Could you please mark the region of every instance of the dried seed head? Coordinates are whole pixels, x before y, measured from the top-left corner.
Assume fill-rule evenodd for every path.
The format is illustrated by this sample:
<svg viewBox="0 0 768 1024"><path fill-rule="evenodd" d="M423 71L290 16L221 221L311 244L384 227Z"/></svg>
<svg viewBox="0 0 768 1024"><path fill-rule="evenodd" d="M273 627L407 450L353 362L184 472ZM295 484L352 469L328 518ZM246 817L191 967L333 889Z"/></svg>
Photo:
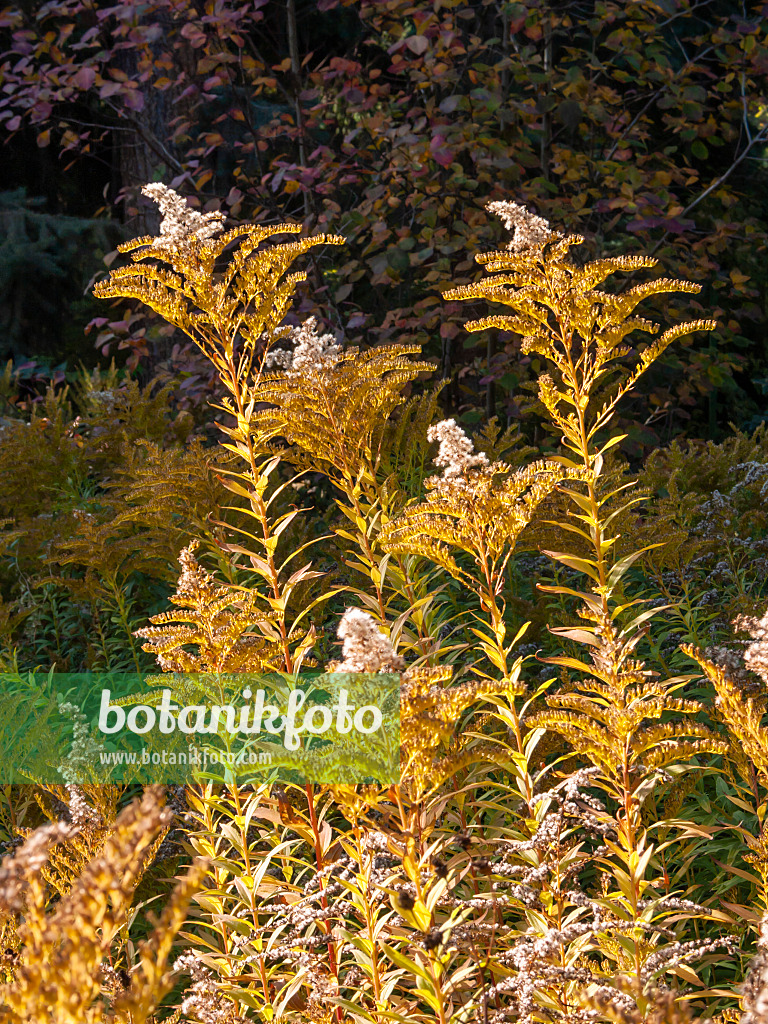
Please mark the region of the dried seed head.
<svg viewBox="0 0 768 1024"><path fill-rule="evenodd" d="M398 907L407 912L413 910L415 903L414 897L408 892L404 890L399 890L397 894L396 901Z"/></svg>
<svg viewBox="0 0 768 1024"><path fill-rule="evenodd" d="M442 491L460 489L466 489L472 477L489 470L489 462L484 453L475 453L473 443L453 419L447 419L429 427L427 433L428 441L439 441L439 451L434 460L435 464L443 469L442 477L431 477L424 482L427 488Z"/></svg>
<svg viewBox="0 0 768 1024"><path fill-rule="evenodd" d="M203 240L211 238L223 230L224 214L219 212L199 213L188 206L185 199L173 190L161 183L146 184L142 189L142 194L153 200L158 205L163 216L160 227L160 235L153 240L152 245L173 250L183 249L192 239Z"/></svg>
<svg viewBox="0 0 768 1024"><path fill-rule="evenodd" d="M71 825L60 821L36 828L12 857L4 858L0 868L0 913L13 914L21 911L24 904L24 896L30 877L41 871L48 861L50 848L54 845L72 837L78 830Z"/></svg>
<svg viewBox="0 0 768 1024"><path fill-rule="evenodd" d="M343 642L343 660L339 663L333 663L333 672L402 672L405 668L405 660L397 655L389 639L381 632L372 616L358 608L348 608L342 617L337 630L337 635Z"/></svg>
<svg viewBox="0 0 768 1024"><path fill-rule="evenodd" d="M733 625L738 629L748 631L753 639L753 643L746 647L744 654L744 661L747 668L758 675L764 682L768 684L768 611L759 619L747 616L738 616Z"/></svg>
<svg viewBox="0 0 768 1024"><path fill-rule="evenodd" d="M760 935L757 945L757 952L750 964L745 981L742 987L742 996L743 1012L740 1024L768 1024L768 916L763 918L760 928Z"/></svg>
<svg viewBox="0 0 768 1024"><path fill-rule="evenodd" d="M562 236L551 228L548 221L528 211L525 207L510 201L496 201L486 205L486 210L500 217L506 229L514 232L512 241L508 244L508 249L513 252L519 252L530 247L543 245L554 237L558 238Z"/></svg>
<svg viewBox="0 0 768 1024"><path fill-rule="evenodd" d="M323 372L332 368L339 360L342 349L332 334L319 335L317 331L317 319L311 316L304 324L291 330L289 338L294 344L293 350L276 349L267 353L264 366L268 369L284 369L289 377L298 378Z"/></svg>

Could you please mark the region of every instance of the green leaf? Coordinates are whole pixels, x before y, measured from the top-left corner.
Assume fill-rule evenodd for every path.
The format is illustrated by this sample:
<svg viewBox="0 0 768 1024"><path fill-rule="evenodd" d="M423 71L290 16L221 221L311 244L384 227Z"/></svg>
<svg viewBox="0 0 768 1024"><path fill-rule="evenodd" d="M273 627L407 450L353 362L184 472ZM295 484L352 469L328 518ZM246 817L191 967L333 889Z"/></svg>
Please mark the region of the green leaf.
<svg viewBox="0 0 768 1024"><path fill-rule="evenodd" d="M558 561L587 575L599 585L600 581L596 568L596 564L593 560L581 558L561 552L555 552L542 549L542 553Z"/></svg>
<svg viewBox="0 0 768 1024"><path fill-rule="evenodd" d="M382 941L381 948L385 954L395 965L408 973L424 980L431 986L432 980L427 972L423 969L414 961L406 957L392 946Z"/></svg>
<svg viewBox="0 0 768 1024"><path fill-rule="evenodd" d="M536 583L536 588L543 592L568 595L576 598L582 601L596 614L602 614L603 606L601 599L595 595L565 587L545 585Z"/></svg>
<svg viewBox="0 0 768 1024"><path fill-rule="evenodd" d="M647 551L664 546L664 542L656 542L626 556L614 564L609 573L608 578L608 585L611 591L614 588L629 567Z"/></svg>

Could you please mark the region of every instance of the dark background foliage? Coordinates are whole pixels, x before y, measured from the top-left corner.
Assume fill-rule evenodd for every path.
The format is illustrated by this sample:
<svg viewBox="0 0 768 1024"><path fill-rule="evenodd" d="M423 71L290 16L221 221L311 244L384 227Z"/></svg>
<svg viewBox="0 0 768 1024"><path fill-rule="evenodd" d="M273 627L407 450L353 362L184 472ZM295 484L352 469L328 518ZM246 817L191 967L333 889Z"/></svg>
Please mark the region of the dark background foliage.
<svg viewBox="0 0 768 1024"><path fill-rule="evenodd" d="M300 315L316 312L349 344L418 340L453 384L443 392L446 408L470 424L493 412L514 421L533 369L515 337L466 336L461 325L467 311L441 301L440 288L477 277L473 254L501 244L500 226L482 208L489 199L510 198L529 205L561 229L583 233L590 256L616 250L656 254L664 274L702 282L701 297L664 315L715 315L717 334L697 336L665 359L625 411L628 455L638 455L680 433L719 438L730 421L751 428L768 416L766 310L768 4L725 0L534 0L524 3L495 0L276 0L126 3L23 0L0 11L0 120L5 141L0 215L8 227L0 253L2 355L65 370L111 353L144 375L182 371L205 388L191 355L171 334L121 305L109 310L84 295L118 238L156 229L155 210L138 193L145 181L162 179L205 209L221 208L234 220L303 220L307 229L344 233L349 246L313 257Z"/></svg>

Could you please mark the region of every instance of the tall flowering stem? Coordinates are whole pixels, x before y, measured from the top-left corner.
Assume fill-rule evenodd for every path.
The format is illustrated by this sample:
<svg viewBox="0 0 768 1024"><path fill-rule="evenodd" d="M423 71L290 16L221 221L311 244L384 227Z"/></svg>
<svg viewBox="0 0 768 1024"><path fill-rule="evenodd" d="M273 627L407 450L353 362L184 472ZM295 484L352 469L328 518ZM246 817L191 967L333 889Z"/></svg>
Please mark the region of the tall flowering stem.
<svg viewBox="0 0 768 1024"><path fill-rule="evenodd" d="M454 420L446 420L429 428L428 439L440 443L435 462L443 474L426 479L426 500L405 508L401 514L384 526L379 537L382 548L393 554L418 554L441 566L478 598L480 614L474 613L475 625L471 627L486 665L472 667L489 692L506 697L497 701L498 713L513 736L513 758L520 793L532 816L533 781L529 771L529 748L522 729L520 700L527 691L521 675L522 659L513 653L528 624L524 624L513 637L508 636L502 592L506 568L520 534L530 522L538 505L550 494L567 473L560 467L539 460L520 471L501 461L491 463L483 453L474 453L474 446ZM416 699L423 695L414 691Z"/></svg>
<svg viewBox="0 0 768 1024"><path fill-rule="evenodd" d="M520 472L500 461L489 464L486 455L474 453L473 445L454 420L446 420L429 428L428 437L441 445L435 461L444 473L425 479L426 500L411 506L381 530L380 543L390 553L415 553L426 557L444 568L477 596L483 613L491 619L491 631L473 630L480 640L481 648L495 670L511 683L513 673L509 660L513 646L505 642L504 604L501 595L507 565L519 535L529 523L537 506L563 478L563 471L555 465L538 460ZM459 562L452 549L459 549L471 557L471 566Z"/></svg>
<svg viewBox="0 0 768 1024"><path fill-rule="evenodd" d="M543 552L586 578L588 588L540 587L579 600L584 623L551 631L588 648L591 663L569 656L546 658L547 662L589 677L546 698L550 709L528 716L525 726L559 732L576 752L597 769L593 781L616 805L615 840L606 844L605 868L617 879L616 901L632 924L635 976L640 979L648 952L644 938L649 907L664 909L647 874L654 852L640 818L642 795L657 783L665 767L704 753L723 752L723 740L693 719L701 705L675 696L685 679L657 680L635 656L652 611L638 612L639 601L627 600L622 592L627 570L649 547L616 556L615 519L642 498L631 497L618 504L603 472L607 453L626 436L608 431L618 404L645 371L677 337L716 326L710 319L680 324L651 339L628 368L624 360L633 352L626 339L634 332L658 335L658 325L634 313L644 298L676 291L697 294L700 285L662 279L639 284L619 294L599 288L613 273L653 268L655 259L623 255L582 264L572 259L569 251L584 240L576 235L564 237L517 204L502 202L488 206L514 234L507 249L475 257L491 274L476 284L447 291L446 299L486 299L509 310L468 323L469 332L497 328L522 336L522 353L537 353L550 364L538 381L539 401L561 437L563 452L544 463L570 477L556 487L573 504L567 520L559 523L565 537L579 539L564 550Z"/></svg>
<svg viewBox="0 0 768 1024"><path fill-rule="evenodd" d="M422 373L432 373L432 364L410 358L420 352L420 346L396 344L376 347L360 353L356 348L341 349L331 334L320 335L312 318L286 338L292 347L275 348L267 357L268 372L261 380L260 399L270 407L259 409L252 418L252 428L263 435L281 437L289 446L281 453L300 470L323 471L338 492L337 504L345 519L335 530L337 536L357 549L347 564L368 576L376 596L356 592L376 612L382 625L387 621L393 596L398 591L386 574L396 575L377 549L378 533L402 498L395 482L381 479L381 451L383 427L394 410L402 404L402 390ZM404 562L397 560L397 572L412 608L418 607L415 589Z"/></svg>
<svg viewBox="0 0 768 1024"><path fill-rule="evenodd" d="M286 606L292 590L310 574L307 566L284 582L274 556L280 531L288 525L284 517L273 523L266 494L270 476L280 460L267 450L268 437L254 435L252 425L267 348L288 332L280 326L293 301L295 288L307 275L289 271L295 259L317 244L343 244L343 238L325 235L262 247L271 235L299 233L301 225L285 224L267 227L248 225L224 231L221 213L199 213L187 207L185 200L163 184L150 184L142 191L157 203L164 215L159 236L138 238L119 246L120 252L129 252L134 265L117 269L93 289L101 298L128 297L141 300L190 337L215 367L228 394L219 408L234 420L234 426L219 425L230 441L222 446L244 460L245 471L223 471L225 485L236 495L247 500L259 533L245 535L259 547L257 551L235 544L223 545L227 551L246 555L269 589L267 601L274 615L276 635L282 647L285 669L292 672L306 652L306 644L294 650L298 634L287 627Z"/></svg>

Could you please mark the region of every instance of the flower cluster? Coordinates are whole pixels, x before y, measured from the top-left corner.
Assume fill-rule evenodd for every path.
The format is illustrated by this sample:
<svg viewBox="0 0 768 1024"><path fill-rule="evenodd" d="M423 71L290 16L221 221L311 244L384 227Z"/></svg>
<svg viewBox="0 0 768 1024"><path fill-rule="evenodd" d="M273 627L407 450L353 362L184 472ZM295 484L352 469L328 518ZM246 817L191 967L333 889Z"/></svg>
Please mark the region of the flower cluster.
<svg viewBox="0 0 768 1024"><path fill-rule="evenodd" d="M735 620L734 625L737 629L743 629L750 633L754 642L747 647L744 653L744 661L747 668L758 675L764 682L768 683L768 610L761 619L745 616L740 616Z"/></svg>
<svg viewBox="0 0 768 1024"><path fill-rule="evenodd" d="M212 212L201 214L188 207L184 198L162 183L146 184L142 189L142 194L153 200L159 207L163 217L160 227L160 235L153 240L154 246L175 250L182 248L192 237L202 241L211 238L223 230L224 214L219 212Z"/></svg>
<svg viewBox="0 0 768 1024"><path fill-rule="evenodd" d="M79 707L69 702L59 702L59 711L74 721L73 738L70 750L64 761L57 769L68 787L74 787L90 779L99 754L105 750L103 746L95 741L91 734L87 718Z"/></svg>
<svg viewBox="0 0 768 1024"><path fill-rule="evenodd" d="M224 998L217 985L212 972L193 951L188 951L177 959L173 965L175 971L190 974L193 984L187 991L181 1006L181 1015L192 1016L203 1024L237 1024L244 1019L237 1014L235 1006L232 1002Z"/></svg>
<svg viewBox="0 0 768 1024"><path fill-rule="evenodd" d="M405 670L405 660L397 655L389 639L381 632L372 616L358 608L348 608L342 617L337 630L337 635L343 642L343 661L331 663L331 670L337 672L399 672Z"/></svg>
<svg viewBox="0 0 768 1024"><path fill-rule="evenodd" d="M81 787L71 783L66 785L69 799L68 805L70 822L75 827L80 828L86 826L96 826L102 823L102 815L88 803Z"/></svg>
<svg viewBox="0 0 768 1024"><path fill-rule="evenodd" d="M341 346L337 344L333 334L318 335L316 317L310 317L305 323L291 330L289 337L294 346L292 349L277 349L268 353L265 359L265 368L270 369L282 369L292 378L300 377L330 369L337 363L341 352Z"/></svg>
<svg viewBox="0 0 768 1024"><path fill-rule="evenodd" d="M444 471L441 477L432 477L425 481L425 486L432 490L444 491L461 490L465 489L470 481L469 473L474 471L474 475L481 474L491 468L484 453L475 453L473 443L453 419L447 419L429 427L427 434L428 441L439 441L439 451L433 462Z"/></svg>
<svg viewBox="0 0 768 1024"><path fill-rule="evenodd" d="M508 245L508 249L513 252L519 252L525 249L543 244L553 237L563 237L557 232L553 231L547 220L530 212L522 206L510 201L497 201L487 204L485 208L491 213L499 216L507 230L514 232L512 240Z"/></svg>
<svg viewBox="0 0 768 1024"><path fill-rule="evenodd" d="M13 857L4 859L0 868L0 916L21 912L24 900L24 894L30 877L40 871L48 863L50 847L71 837L77 831L72 825L61 821L57 821L34 830Z"/></svg>
<svg viewBox="0 0 768 1024"><path fill-rule="evenodd" d="M752 961L745 981L742 990L743 1013L741 1019L741 1024L766 1024L768 1020L768 917L764 917L761 923L756 955Z"/></svg>

